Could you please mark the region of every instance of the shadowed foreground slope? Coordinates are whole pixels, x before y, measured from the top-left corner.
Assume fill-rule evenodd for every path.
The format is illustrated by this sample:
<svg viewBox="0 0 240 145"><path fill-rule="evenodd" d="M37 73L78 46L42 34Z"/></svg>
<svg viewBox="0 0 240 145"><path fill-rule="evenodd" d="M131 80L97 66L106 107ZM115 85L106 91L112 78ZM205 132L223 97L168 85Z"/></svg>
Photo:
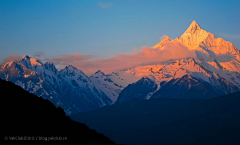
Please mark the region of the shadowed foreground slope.
<svg viewBox="0 0 240 145"><path fill-rule="evenodd" d="M64 112L61 108L57 108L49 101L36 96L26 91L10 82L0 79L1 104L2 108L2 114L1 118L2 122L1 133L3 135L2 139L8 140L8 142L11 142L11 139L19 140L23 139L24 140L27 138L20 138L23 137L31 137L26 139L36 141L41 139L42 143L48 139L51 141L55 142L56 140L75 141L79 144L85 144L89 145L100 144L102 145L107 144L115 144L102 134L98 133L94 130L89 129L85 124L78 123L72 120L66 116ZM55 140L51 140L51 139L55 138Z"/></svg>
<svg viewBox="0 0 240 145"><path fill-rule="evenodd" d="M216 144L223 144L240 145L240 92L235 93L206 100L196 99L163 99L141 100L133 100L129 102L120 103L105 107L98 110L82 113L80 113L70 116L74 120L85 123L91 128L93 128L109 137L109 138L117 143L136 144L157 144L161 145L170 144L185 144L193 145L200 144L198 145L207 144L211 145Z"/></svg>

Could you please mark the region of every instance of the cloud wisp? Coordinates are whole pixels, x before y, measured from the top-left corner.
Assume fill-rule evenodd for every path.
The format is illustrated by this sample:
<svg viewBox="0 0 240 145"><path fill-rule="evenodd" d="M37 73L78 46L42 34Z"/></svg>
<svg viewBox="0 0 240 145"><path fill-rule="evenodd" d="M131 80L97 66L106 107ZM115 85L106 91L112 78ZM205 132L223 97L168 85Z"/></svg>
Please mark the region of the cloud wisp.
<svg viewBox="0 0 240 145"><path fill-rule="evenodd" d="M172 59L176 59L190 57L195 57L195 53L191 51L187 48L183 46L178 43L167 43L165 47L167 48L162 50L156 49L154 49L146 47L142 47L140 51L136 50L134 50L134 52L130 54L119 54L113 57L105 59L92 55L82 55L78 53L71 55L63 55L63 56L51 59L52 62L59 68L63 68L67 65L72 65L83 71L84 73L89 74L95 73L97 70L101 70L105 73L109 73L119 71L117 70L122 70L136 67L140 65L145 65L154 64L167 60Z"/></svg>
<svg viewBox="0 0 240 145"><path fill-rule="evenodd" d="M83 55L79 53L76 53L72 55L63 55L58 57L52 58L46 58L43 52L38 52L33 55L42 62L53 62L58 69L62 69L67 66L70 65L74 66L81 70L85 73L89 75L94 73L98 70L102 70L106 74L117 71L132 68L143 65L148 65L157 64L164 61L171 59L177 59L191 57L196 57L195 53L184 46L177 42L169 42L163 45L164 49L155 49L147 47L142 47L141 50L134 50L133 53L119 54L113 57L107 58L103 58L97 55ZM4 59L4 62L8 62L12 60L20 60L22 56L16 55L10 55Z"/></svg>
<svg viewBox="0 0 240 145"><path fill-rule="evenodd" d="M160 37L160 41L164 39L167 35L163 35Z"/></svg>
<svg viewBox="0 0 240 145"><path fill-rule="evenodd" d="M82 55L78 53L76 53L72 55L62 55L61 57L57 57L52 59L46 59L43 61L49 61L53 62L56 66L60 66L60 68L62 68L68 65L72 65L76 67L80 67L87 62L92 61L97 58L99 58L95 55Z"/></svg>
<svg viewBox="0 0 240 145"><path fill-rule="evenodd" d="M105 9L111 7L113 5L110 3L105 3L101 2L97 4L103 9Z"/></svg>
<svg viewBox="0 0 240 145"><path fill-rule="evenodd" d="M45 57L45 54L44 53L40 51L41 52L36 52L33 56L38 58Z"/></svg>
<svg viewBox="0 0 240 145"><path fill-rule="evenodd" d="M18 55L10 55L6 57L3 61L3 63L5 63L13 60L17 60L17 61L21 59L22 57Z"/></svg>

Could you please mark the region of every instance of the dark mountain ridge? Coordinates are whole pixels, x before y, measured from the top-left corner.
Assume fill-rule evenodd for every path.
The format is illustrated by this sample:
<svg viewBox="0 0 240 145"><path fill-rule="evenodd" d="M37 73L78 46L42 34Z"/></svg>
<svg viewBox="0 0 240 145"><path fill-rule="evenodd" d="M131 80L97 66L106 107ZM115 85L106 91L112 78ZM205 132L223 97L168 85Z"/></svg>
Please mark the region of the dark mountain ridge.
<svg viewBox="0 0 240 145"><path fill-rule="evenodd" d="M26 140L25 139L20 137L31 137L26 139L29 140L39 141L41 137L46 139L47 138L51 140L52 137L58 137L58 139L66 141L75 141L80 144L86 144L90 145L97 144L101 145L110 144L114 144L114 142L110 140L102 134L98 133L94 130L89 129L85 124L79 123L72 120L66 116L62 108L58 107L57 108L48 100L43 99L26 91L10 82L0 79L0 89L2 101L2 116L1 120L3 120L1 130L3 137L1 138L11 142L11 137L15 138L15 140ZM46 141L45 139L41 141Z"/></svg>
<svg viewBox="0 0 240 145"><path fill-rule="evenodd" d="M91 128L93 128L104 134L117 143L136 144L159 144L163 145L168 144L182 144L186 145L199 144L199 145L206 144L212 145L213 144L232 144L236 145L240 144L240 92L236 92L231 94L210 99L166 99L168 98L144 100L138 99L122 103L117 103L113 105L104 107L100 109L84 113L80 113L70 116L73 120L86 123Z"/></svg>
<svg viewBox="0 0 240 145"><path fill-rule="evenodd" d="M218 96L220 96L220 94L213 90L211 88L207 83L202 82L195 78L195 79L189 75L186 75L181 78L177 79L173 79L168 82L160 89L155 93L153 95L151 98L151 99L158 98L166 98L185 99L189 99L193 98L206 99L212 98Z"/></svg>

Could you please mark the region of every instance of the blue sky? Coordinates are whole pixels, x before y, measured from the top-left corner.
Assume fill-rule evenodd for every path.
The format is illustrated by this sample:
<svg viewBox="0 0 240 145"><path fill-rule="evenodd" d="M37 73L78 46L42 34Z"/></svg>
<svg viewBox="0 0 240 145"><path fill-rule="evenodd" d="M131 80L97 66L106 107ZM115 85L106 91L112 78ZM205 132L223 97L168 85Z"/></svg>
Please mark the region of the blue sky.
<svg viewBox="0 0 240 145"><path fill-rule="evenodd" d="M159 42L159 38L163 35L167 35L173 39L180 37L194 19L200 25L202 29L212 32L217 37L221 37L228 41L231 41L236 47L240 48L240 8L240 0L220 0L216 1L212 0L160 0L150 0L152 1L138 0L99 1L93 0L0 0L0 62L10 55L18 55L22 56L26 55L35 56L39 54L43 55L47 58L52 58L67 55L79 54L84 55L97 55L105 58L114 56L118 54L133 53L134 49L139 50L144 46L151 47Z"/></svg>

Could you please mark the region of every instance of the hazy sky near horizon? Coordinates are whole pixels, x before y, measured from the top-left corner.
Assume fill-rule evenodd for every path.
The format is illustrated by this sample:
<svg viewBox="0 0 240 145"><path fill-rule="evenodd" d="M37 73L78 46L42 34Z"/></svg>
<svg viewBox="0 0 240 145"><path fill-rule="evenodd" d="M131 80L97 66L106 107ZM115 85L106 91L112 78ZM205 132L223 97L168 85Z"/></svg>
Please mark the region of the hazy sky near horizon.
<svg viewBox="0 0 240 145"><path fill-rule="evenodd" d="M119 55L126 54L130 54L136 51L140 51L143 46L152 47L160 41L161 36L166 35L173 39L180 37L194 19L200 26L200 27L208 32L212 32L217 37L221 37L226 40L232 42L236 47L240 48L240 8L240 0L220 0L216 1L212 0L176 0L172 1L168 0L154 0L150 1L140 0L124 0L104 1L90 0L0 0L0 63L9 59L8 56L20 56L29 55L33 57L48 59L52 59L62 57L69 57L74 56L78 59L83 56L89 59L96 59L96 56L100 58L108 58Z"/></svg>

